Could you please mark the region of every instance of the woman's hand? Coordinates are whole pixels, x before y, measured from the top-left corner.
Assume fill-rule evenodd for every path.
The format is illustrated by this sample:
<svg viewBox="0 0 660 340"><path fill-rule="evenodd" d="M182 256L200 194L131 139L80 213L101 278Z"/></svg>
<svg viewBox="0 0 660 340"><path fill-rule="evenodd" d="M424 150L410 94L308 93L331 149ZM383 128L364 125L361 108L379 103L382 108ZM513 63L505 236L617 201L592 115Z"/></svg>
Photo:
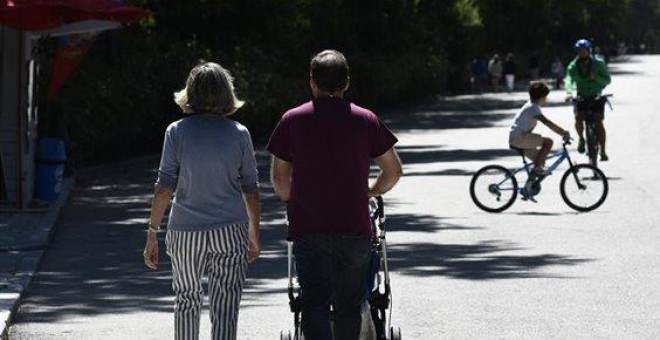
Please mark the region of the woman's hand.
<svg viewBox="0 0 660 340"><path fill-rule="evenodd" d="M253 262L259 257L260 253L260 245L258 232L254 232L252 226L250 226L250 229L248 243L248 253L247 255L248 263L252 263Z"/></svg>
<svg viewBox="0 0 660 340"><path fill-rule="evenodd" d="M260 256L260 244L259 240L260 230L260 217L261 211L260 196L258 191L248 193L244 193L243 196L247 212L248 212L248 247L247 258L249 264L253 262Z"/></svg>
<svg viewBox="0 0 660 340"><path fill-rule="evenodd" d="M149 268L153 270L157 269L157 267L159 260L159 248L157 236L156 232L149 230L147 234L146 244L144 249L143 254L145 265Z"/></svg>
<svg viewBox="0 0 660 340"><path fill-rule="evenodd" d="M146 243L143 253L144 261L146 266L153 270L157 269L159 258L157 232L160 228L160 223L173 195L172 189L157 184L156 186L152 201L151 213L149 219Z"/></svg>

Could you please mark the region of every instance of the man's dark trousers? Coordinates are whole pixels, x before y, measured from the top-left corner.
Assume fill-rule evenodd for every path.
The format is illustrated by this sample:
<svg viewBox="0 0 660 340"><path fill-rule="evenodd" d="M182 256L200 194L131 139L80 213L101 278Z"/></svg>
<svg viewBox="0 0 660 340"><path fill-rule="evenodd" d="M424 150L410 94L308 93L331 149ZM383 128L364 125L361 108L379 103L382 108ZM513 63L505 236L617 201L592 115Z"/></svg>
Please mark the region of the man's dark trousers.
<svg viewBox="0 0 660 340"><path fill-rule="evenodd" d="M338 340L355 340L359 338L361 323L361 307L364 300L371 241L367 236L355 234L314 234L295 237L294 250L298 278L301 288L302 329L306 339L315 340L332 340L330 321L330 305L333 305L334 338Z"/></svg>

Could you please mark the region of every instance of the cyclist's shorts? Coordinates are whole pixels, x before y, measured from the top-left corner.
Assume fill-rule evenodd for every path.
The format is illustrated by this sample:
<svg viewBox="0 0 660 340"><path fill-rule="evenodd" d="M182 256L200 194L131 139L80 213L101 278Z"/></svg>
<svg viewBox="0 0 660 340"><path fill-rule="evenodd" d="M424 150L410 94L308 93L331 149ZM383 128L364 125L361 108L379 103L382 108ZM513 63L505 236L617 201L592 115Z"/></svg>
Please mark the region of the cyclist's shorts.
<svg viewBox="0 0 660 340"><path fill-rule="evenodd" d="M543 138L540 134L529 133L524 135L517 137L510 141L510 146L517 148L522 149L525 156L532 160L535 160L538 154L538 150L543 144Z"/></svg>
<svg viewBox="0 0 660 340"><path fill-rule="evenodd" d="M588 97L582 101L576 102L575 107L575 114L577 118L581 120L585 120L589 118L588 115L591 110L591 118L595 121L600 121L604 120L604 112L606 101L605 97L598 100L596 100L592 97Z"/></svg>

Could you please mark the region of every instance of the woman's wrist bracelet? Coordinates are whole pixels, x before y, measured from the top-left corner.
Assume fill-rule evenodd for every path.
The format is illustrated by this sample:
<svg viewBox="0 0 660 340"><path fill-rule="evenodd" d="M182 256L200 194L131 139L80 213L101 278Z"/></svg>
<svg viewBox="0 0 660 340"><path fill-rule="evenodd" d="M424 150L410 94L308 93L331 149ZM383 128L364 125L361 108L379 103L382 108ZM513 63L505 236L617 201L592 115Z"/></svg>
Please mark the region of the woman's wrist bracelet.
<svg viewBox="0 0 660 340"><path fill-rule="evenodd" d="M148 223L148 230L151 231L156 232L156 233L160 231L160 226L158 225L154 225L150 223Z"/></svg>

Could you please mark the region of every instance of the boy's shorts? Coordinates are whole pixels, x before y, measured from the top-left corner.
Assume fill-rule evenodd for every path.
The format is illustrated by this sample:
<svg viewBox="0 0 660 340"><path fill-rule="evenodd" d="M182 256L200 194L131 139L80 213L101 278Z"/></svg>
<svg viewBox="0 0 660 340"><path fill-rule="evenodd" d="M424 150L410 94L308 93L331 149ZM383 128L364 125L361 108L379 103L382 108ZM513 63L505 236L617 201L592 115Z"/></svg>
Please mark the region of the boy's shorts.
<svg viewBox="0 0 660 340"><path fill-rule="evenodd" d="M510 145L516 148L523 149L523 154L534 162L538 154L538 150L543 144L543 137L538 134L530 133L525 135L519 136L510 141Z"/></svg>

